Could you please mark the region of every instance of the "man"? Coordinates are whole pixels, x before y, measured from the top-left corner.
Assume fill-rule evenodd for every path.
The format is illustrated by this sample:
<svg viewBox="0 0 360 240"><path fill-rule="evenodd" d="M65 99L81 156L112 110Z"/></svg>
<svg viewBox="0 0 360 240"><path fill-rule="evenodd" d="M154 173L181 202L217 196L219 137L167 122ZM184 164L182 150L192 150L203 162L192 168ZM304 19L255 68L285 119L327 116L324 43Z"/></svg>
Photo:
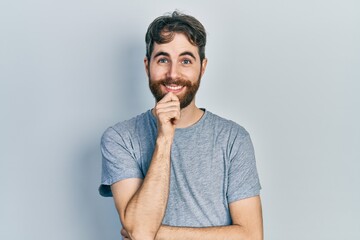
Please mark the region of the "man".
<svg viewBox="0 0 360 240"><path fill-rule="evenodd" d="M188 239L263 239L261 202L259 195L260 187L251 140L245 129L233 122L222 118L204 109L198 108L195 104L195 96L207 64L205 56L206 32L201 23L191 16L174 12L170 15L161 16L151 23L146 34L146 56L144 61L151 91L156 99L156 103L153 109L131 119L117 124L107 129L102 138L101 147L103 158L102 184L99 189L102 196L113 196L123 229L121 233L125 239L141 240L154 239Z"/></svg>

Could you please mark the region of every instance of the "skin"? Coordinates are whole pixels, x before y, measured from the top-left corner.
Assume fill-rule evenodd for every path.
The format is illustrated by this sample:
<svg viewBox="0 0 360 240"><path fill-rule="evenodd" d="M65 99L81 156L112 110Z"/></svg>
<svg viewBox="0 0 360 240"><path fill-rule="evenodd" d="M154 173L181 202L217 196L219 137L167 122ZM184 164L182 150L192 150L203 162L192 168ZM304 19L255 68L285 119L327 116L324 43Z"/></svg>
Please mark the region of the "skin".
<svg viewBox="0 0 360 240"><path fill-rule="evenodd" d="M116 207L118 211L123 228L120 233L125 239L140 240L155 239L159 240L194 239L246 239L259 240L263 239L262 213L260 197L258 196L229 203L229 207L233 224L229 226L209 227L204 228L176 227L161 225L165 212L169 193L170 171L170 153L176 128L183 128L193 125L202 117L203 111L195 105L195 98L187 107L180 109L180 99L186 92L186 87L172 86L161 86L161 89L165 95L155 106L152 111L157 120L158 128L158 134L152 159L148 172L144 179L127 179L114 183L111 187ZM190 43L184 34L176 33L172 41L165 44L155 44L151 59L144 58L145 69L152 82L167 78L175 79L180 78L194 82L204 75L207 63L207 58L201 62L198 52L198 48Z"/></svg>

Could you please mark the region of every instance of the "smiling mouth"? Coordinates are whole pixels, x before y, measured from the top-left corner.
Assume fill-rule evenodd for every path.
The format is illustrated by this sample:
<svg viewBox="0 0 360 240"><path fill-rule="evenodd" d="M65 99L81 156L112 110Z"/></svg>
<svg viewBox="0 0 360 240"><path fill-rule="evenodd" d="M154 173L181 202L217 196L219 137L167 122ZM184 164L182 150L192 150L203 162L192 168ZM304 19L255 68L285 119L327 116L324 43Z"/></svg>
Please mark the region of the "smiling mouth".
<svg viewBox="0 0 360 240"><path fill-rule="evenodd" d="M176 85L174 84L168 85L164 84L164 85L168 91L174 92L178 92L185 86L180 85Z"/></svg>
<svg viewBox="0 0 360 240"><path fill-rule="evenodd" d="M168 89L169 89L173 91L177 91L183 88L183 86L179 85L163 85Z"/></svg>

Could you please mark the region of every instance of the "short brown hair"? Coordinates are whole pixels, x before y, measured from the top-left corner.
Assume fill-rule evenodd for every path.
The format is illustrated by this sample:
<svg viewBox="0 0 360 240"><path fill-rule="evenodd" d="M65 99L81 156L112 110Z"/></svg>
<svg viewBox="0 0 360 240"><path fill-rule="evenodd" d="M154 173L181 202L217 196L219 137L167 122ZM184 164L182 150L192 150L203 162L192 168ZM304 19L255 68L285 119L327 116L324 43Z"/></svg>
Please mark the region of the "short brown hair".
<svg viewBox="0 0 360 240"><path fill-rule="evenodd" d="M167 43L172 41L175 33L182 33L186 35L190 43L198 47L199 54L201 63L205 57L206 33L205 29L201 23L195 18L189 15L183 14L175 10L173 13L158 17L150 24L146 33L145 39L146 45L146 57L150 62L151 55L153 51L155 41L158 45L159 44Z"/></svg>

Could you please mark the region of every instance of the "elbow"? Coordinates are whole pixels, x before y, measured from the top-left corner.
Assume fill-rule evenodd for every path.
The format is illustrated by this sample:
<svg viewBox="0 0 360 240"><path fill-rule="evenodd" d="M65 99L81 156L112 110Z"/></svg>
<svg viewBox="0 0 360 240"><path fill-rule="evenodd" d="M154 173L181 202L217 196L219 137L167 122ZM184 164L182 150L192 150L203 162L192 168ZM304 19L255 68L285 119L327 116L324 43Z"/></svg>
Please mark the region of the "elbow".
<svg viewBox="0 0 360 240"><path fill-rule="evenodd" d="M132 240L154 240L156 235L156 233L153 233L150 231L141 227L141 223L137 226L135 226L131 224L130 226L128 225L123 225L123 227L129 239L130 238ZM124 236L123 233L122 235Z"/></svg>
<svg viewBox="0 0 360 240"><path fill-rule="evenodd" d="M263 232L261 231L255 231L253 232L252 232L248 234L248 238L246 239L253 240L263 240Z"/></svg>
<svg viewBox="0 0 360 240"><path fill-rule="evenodd" d="M143 220L139 217L134 217L134 214L123 214L120 219L123 227L127 235L126 239L137 240L154 240L161 225L158 225L154 223L156 221L149 221Z"/></svg>

